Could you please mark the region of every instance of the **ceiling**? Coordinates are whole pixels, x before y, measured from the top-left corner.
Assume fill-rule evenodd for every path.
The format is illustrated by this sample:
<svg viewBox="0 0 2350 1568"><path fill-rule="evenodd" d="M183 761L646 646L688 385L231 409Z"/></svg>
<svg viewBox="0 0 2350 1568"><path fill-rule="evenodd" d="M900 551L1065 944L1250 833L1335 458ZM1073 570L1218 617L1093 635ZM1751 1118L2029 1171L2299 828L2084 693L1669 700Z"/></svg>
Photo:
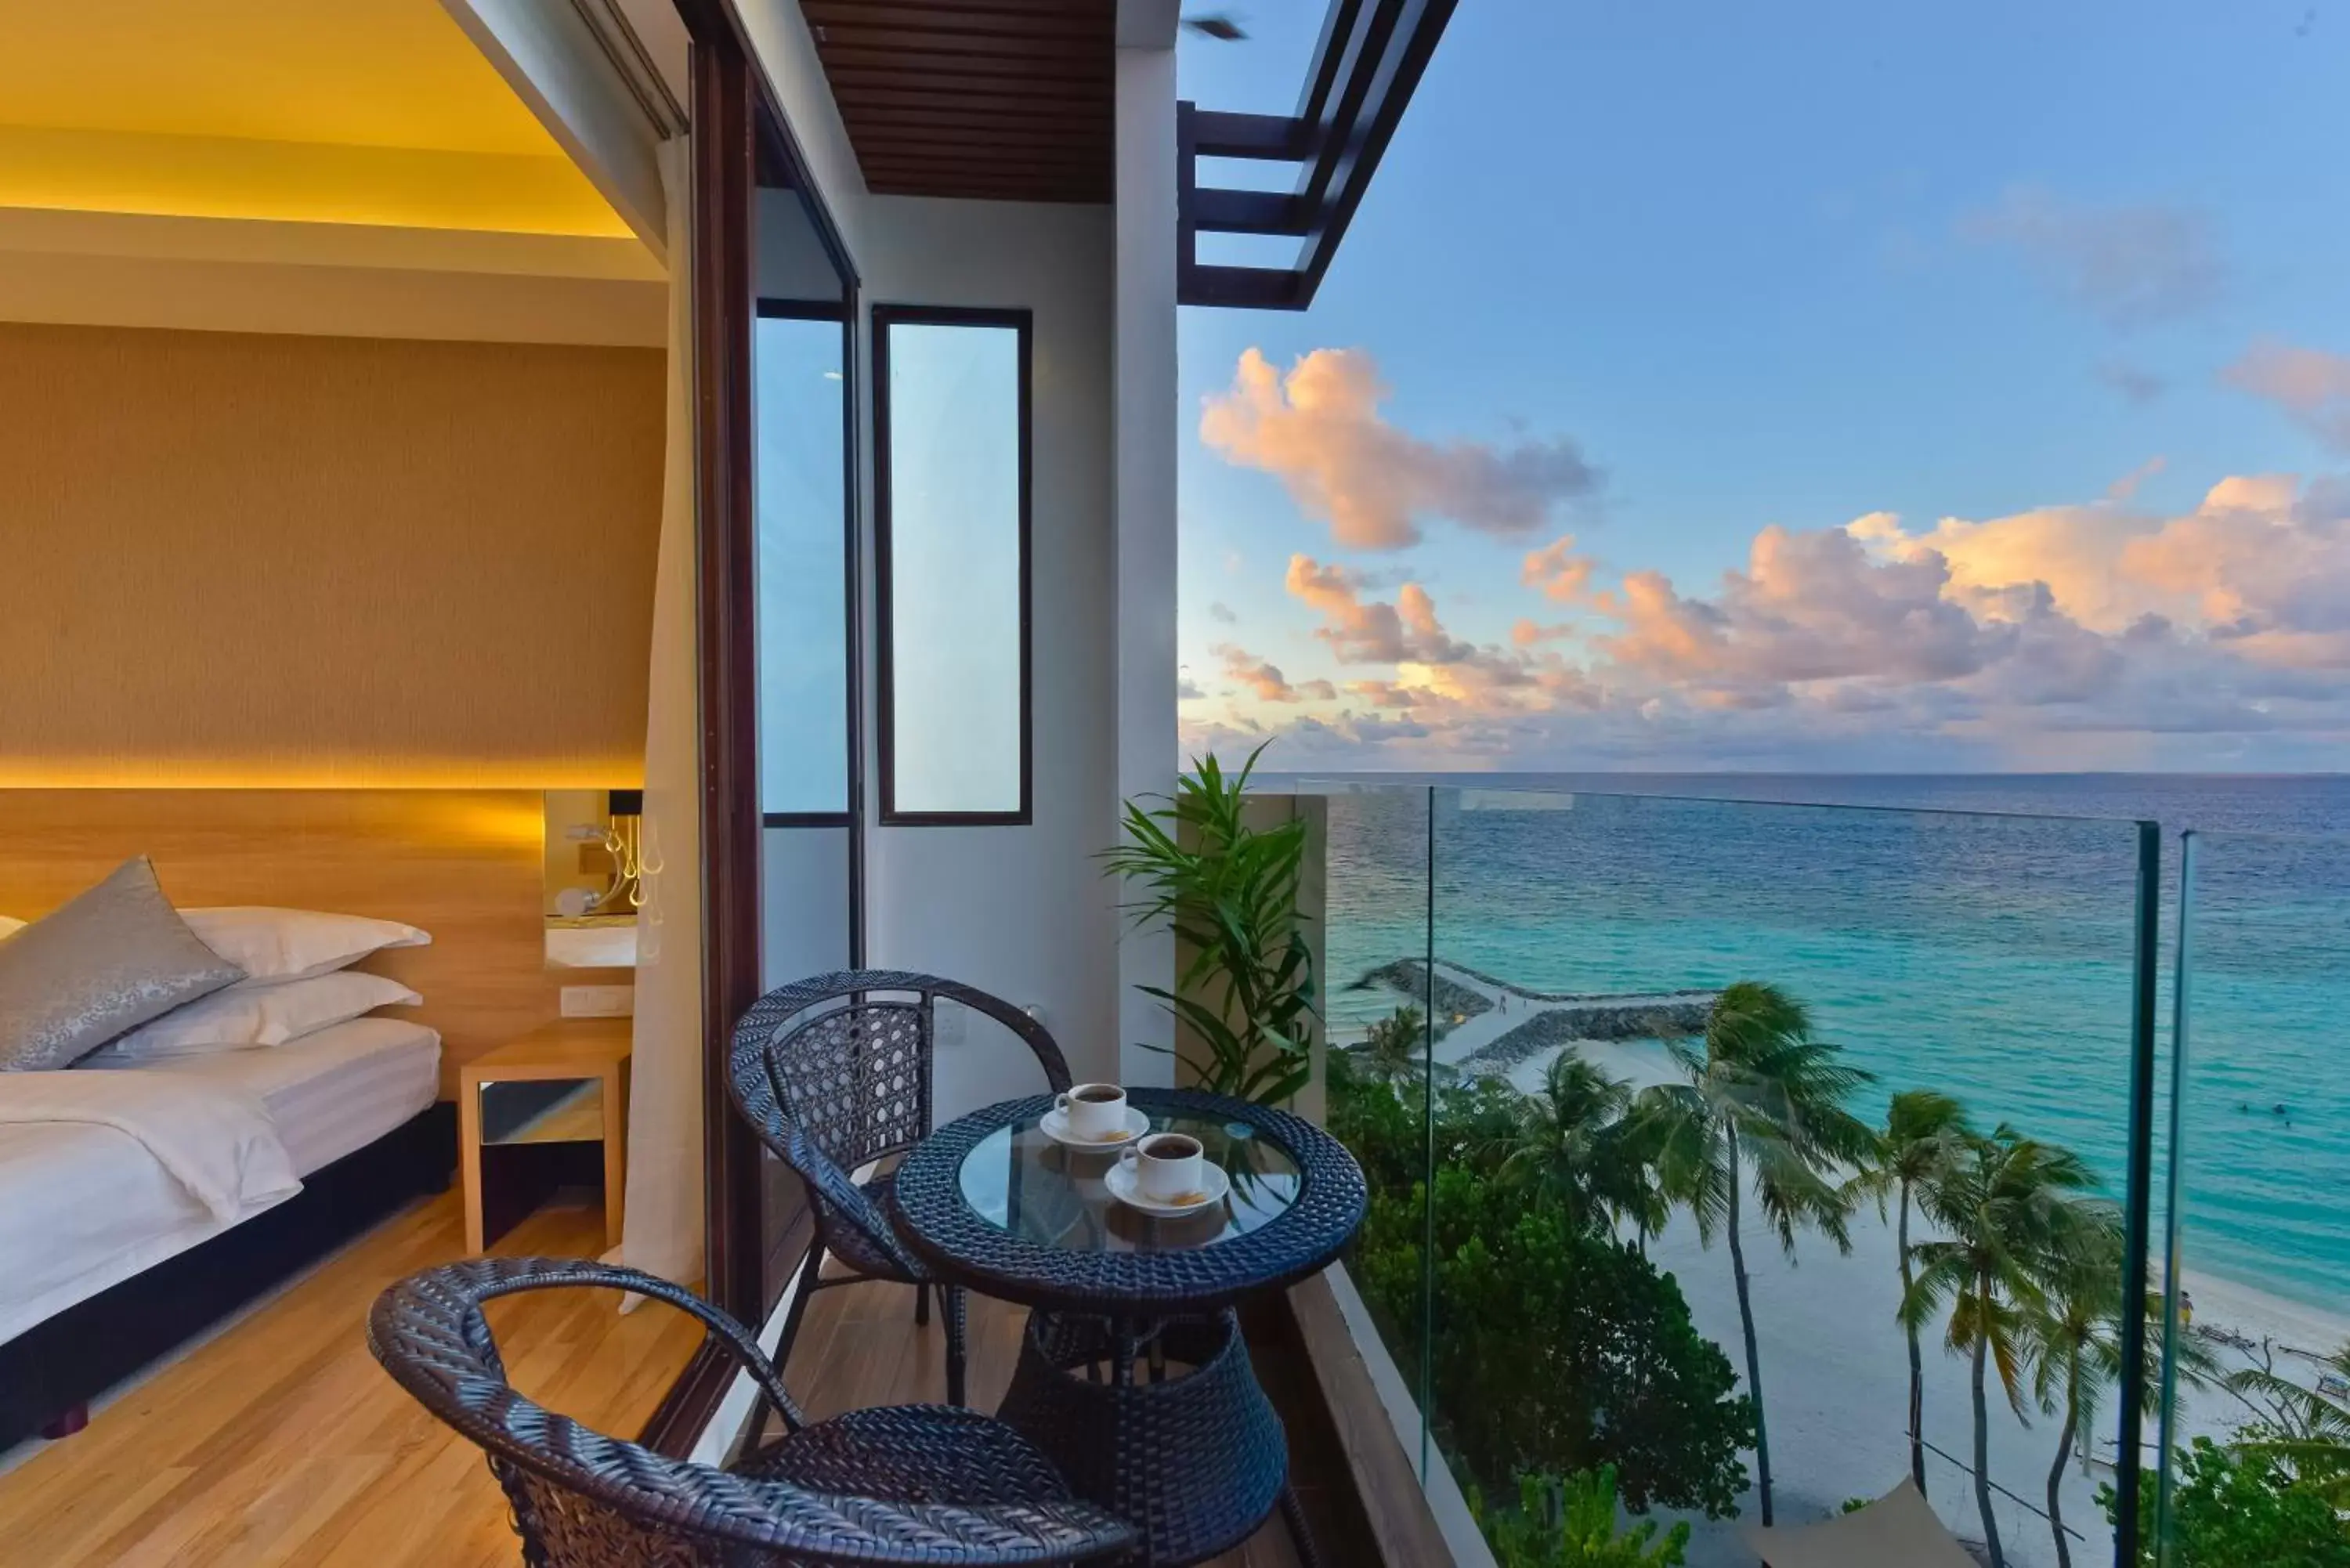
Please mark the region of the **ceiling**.
<svg viewBox="0 0 2350 1568"><path fill-rule="evenodd" d="M72 4L16 4L0 36L0 206L619 236L629 230L437 0L73 0Z"/></svg>
<svg viewBox="0 0 2350 1568"><path fill-rule="evenodd" d="M1113 198L1114 4L1109 0L802 0L802 6L868 185L876 193L1105 203Z"/></svg>

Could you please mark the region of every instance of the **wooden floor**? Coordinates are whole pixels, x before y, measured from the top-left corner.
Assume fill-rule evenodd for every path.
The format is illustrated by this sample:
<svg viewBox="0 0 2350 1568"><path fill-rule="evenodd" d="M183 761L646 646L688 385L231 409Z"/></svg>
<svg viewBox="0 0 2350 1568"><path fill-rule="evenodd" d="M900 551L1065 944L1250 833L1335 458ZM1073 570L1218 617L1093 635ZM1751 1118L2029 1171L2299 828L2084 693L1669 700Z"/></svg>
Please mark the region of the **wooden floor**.
<svg viewBox="0 0 2350 1568"><path fill-rule="evenodd" d="M463 1218L454 1193L419 1205L346 1251L290 1292L94 1415L86 1432L47 1446L0 1480L0 1561L54 1568L510 1568L520 1561L504 1500L478 1454L413 1405L376 1366L360 1338L366 1306L390 1279L463 1252ZM652 1305L621 1317L609 1293L566 1292L493 1303L489 1313L515 1385L535 1399L607 1431L633 1435L698 1343L698 1330L684 1315ZM786 1383L813 1417L863 1405L944 1399L943 1340L937 1324L917 1331L909 1288L865 1282L816 1294L786 1368ZM970 1300L970 1394L976 1408L992 1408L1010 1381L1024 1314L975 1296ZM602 1249L601 1214L592 1207L542 1210L493 1250L588 1256ZM1295 1568L1296 1557L1278 1519L1214 1568Z"/></svg>
<svg viewBox="0 0 2350 1568"><path fill-rule="evenodd" d="M366 1350L361 1334L368 1304L386 1283L412 1270L463 1255L463 1215L453 1192L398 1216L280 1298L93 1416L86 1431L47 1447L0 1480L0 1561L53 1568L509 1568L520 1560L503 1498L477 1450L433 1420L390 1381ZM682 1314L650 1306L622 1317L610 1292L561 1292L492 1303L489 1313L515 1385L535 1398L606 1430L634 1435L699 1343L699 1327ZM507 1236L494 1251L589 1256L603 1250L601 1211L593 1206L543 1210Z"/></svg>

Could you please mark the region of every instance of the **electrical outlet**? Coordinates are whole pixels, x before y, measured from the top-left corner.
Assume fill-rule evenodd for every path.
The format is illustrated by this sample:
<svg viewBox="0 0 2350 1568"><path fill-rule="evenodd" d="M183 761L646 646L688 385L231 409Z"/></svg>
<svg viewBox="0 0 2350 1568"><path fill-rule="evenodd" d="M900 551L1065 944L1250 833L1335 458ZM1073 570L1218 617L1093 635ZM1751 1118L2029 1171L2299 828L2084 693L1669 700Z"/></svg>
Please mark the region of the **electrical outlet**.
<svg viewBox="0 0 2350 1568"><path fill-rule="evenodd" d="M633 1012L633 985L574 985L561 987L560 1008L562 1016L569 1018L627 1017Z"/></svg>

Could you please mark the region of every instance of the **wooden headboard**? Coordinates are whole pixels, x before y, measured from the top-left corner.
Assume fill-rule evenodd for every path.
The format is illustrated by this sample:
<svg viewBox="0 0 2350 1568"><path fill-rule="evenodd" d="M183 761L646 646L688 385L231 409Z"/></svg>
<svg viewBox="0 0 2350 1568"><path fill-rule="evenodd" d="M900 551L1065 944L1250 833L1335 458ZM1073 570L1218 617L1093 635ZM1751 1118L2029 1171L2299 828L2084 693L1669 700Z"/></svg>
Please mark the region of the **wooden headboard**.
<svg viewBox="0 0 2350 1568"><path fill-rule="evenodd" d="M457 1064L557 1016L560 979L544 964L542 796L528 790L181 790L0 789L0 913L31 920L83 890L130 857L150 855L166 894L177 906L276 905L400 919L432 933L431 947L384 951L358 966L400 979L425 998L423 1007L400 1012L442 1032L445 1094ZM597 971L565 971L573 980L603 979Z"/></svg>

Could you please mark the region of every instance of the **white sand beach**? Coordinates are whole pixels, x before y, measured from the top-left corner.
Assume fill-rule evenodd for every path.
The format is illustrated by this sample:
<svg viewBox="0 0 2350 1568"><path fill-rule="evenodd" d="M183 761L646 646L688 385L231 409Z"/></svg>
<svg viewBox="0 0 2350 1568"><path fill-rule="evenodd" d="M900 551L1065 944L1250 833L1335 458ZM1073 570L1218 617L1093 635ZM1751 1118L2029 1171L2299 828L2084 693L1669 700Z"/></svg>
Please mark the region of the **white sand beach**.
<svg viewBox="0 0 2350 1568"><path fill-rule="evenodd" d="M1833 1515L1846 1499L1881 1494L1906 1474L1906 1351L1896 1314L1899 1291L1894 1225L1866 1209L1853 1220L1849 1256L1819 1236L1800 1236L1793 1263L1751 1215L1744 1234L1760 1347L1778 1519L1794 1522ZM2057 1417L2043 1415L2027 1398L2028 1426L2008 1407L1994 1381L1990 1392L1990 1476L2022 1501L1993 1496L2004 1548L2013 1568L2039 1568L2057 1561L2044 1511L2047 1475L2054 1457ZM1972 1430L1969 1362L1946 1351L1937 1334L1925 1344L1925 1437L1948 1458L1928 1454L1928 1493L1938 1513L1963 1541L1980 1541L1982 1533L1970 1475ZM2330 1314L2199 1271L2185 1272L2199 1326L2223 1326L2253 1339L2323 1353L2350 1342L2350 1316ZM1650 1258L1677 1277L1700 1330L1723 1346L1744 1381L1740 1324L1726 1246L1703 1249L1685 1214L1650 1246ZM2076 1457L2061 1483L2062 1513L2094 1550L2074 1542L2076 1562L2110 1554L2110 1532L2094 1497L2112 1477L2114 1416L2110 1396L2095 1418L2089 1471ZM1644 1085L1675 1077L1664 1048L1652 1043L1579 1043L1573 1049L1613 1074ZM2221 1390L2196 1390L2182 1398L2182 1435L2221 1435L2244 1417L2244 1406ZM1698 1521L1690 1560L1694 1568L1753 1561L1733 1527ZM1522 1064L1510 1078L1523 1089L1538 1084L1554 1050ZM2281 1354L2278 1370L2306 1379L2308 1362ZM1933 1233L1913 1215L1913 1241Z"/></svg>
<svg viewBox="0 0 2350 1568"><path fill-rule="evenodd" d="M1745 1229L1779 1522L1803 1522L1834 1515L1847 1499L1879 1496L1907 1474L1905 1343L1895 1314L1900 1292L1894 1227L1870 1209L1854 1218L1848 1255L1817 1235L1800 1235L1793 1262L1751 1214ZM2015 1497L1993 1496L2006 1558L2016 1568L2053 1568L2056 1557L2045 1512L2047 1479L2055 1453L2057 1417L2043 1414L2026 1395L2026 1418L2010 1410L1994 1377L1990 1392L1989 1475ZM1969 1362L1948 1352L1937 1331L1925 1343L1924 1419L1929 1501L1961 1541L1980 1542L1983 1533L1970 1471L1973 1441ZM2324 1312L2192 1268L2185 1272L2198 1325L2321 1354L2350 1342L2350 1314ZM1680 1214L1648 1248L1652 1260L1677 1277L1699 1329L1723 1347L1744 1382L1741 1329L1727 1247L1703 1248L1688 1216ZM2094 1419L2086 1457L2076 1452L2060 1481L2060 1502L2079 1563L2110 1556L2112 1535L2094 1498L2113 1475L2115 1417L2110 1395ZM1523 1092L1538 1088L1551 1061L1568 1049L1638 1087L1679 1078L1668 1053L1657 1041L1576 1041L1543 1047L1507 1067L1507 1080ZM1439 1060L1457 1064L1544 1010L1543 1000L1440 962L1444 978L1482 992L1496 1006L1453 1029L1438 1048ZM1753 1563L1738 1526L1757 1518L1751 1490L1738 1523L1697 1521L1689 1560L1694 1568ZM2197 1390L2182 1398L2182 1436L2223 1434L2245 1416L2245 1407L2222 1390ZM2305 1380L2314 1372L2306 1359L2280 1354L2277 1370ZM1578 999L1631 1005L1664 998ZM1932 1233L1913 1215L1913 1241ZM2223 1366L2241 1366L2241 1357L2222 1349Z"/></svg>

